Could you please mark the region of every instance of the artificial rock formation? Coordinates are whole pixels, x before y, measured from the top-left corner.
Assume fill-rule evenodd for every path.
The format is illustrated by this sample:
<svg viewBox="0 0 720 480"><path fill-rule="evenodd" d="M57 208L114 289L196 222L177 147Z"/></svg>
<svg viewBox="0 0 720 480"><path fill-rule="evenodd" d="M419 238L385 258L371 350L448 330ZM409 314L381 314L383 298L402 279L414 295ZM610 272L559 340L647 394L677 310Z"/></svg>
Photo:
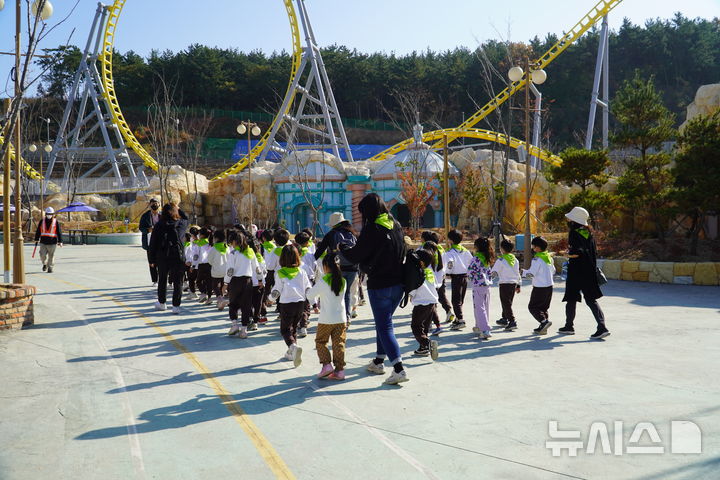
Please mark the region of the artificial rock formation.
<svg viewBox="0 0 720 480"><path fill-rule="evenodd" d="M687 110L686 122L683 123L680 128L683 129L688 121L698 116L705 116L713 113L720 108L720 83L715 84L703 85L697 91L694 101L688 105Z"/></svg>

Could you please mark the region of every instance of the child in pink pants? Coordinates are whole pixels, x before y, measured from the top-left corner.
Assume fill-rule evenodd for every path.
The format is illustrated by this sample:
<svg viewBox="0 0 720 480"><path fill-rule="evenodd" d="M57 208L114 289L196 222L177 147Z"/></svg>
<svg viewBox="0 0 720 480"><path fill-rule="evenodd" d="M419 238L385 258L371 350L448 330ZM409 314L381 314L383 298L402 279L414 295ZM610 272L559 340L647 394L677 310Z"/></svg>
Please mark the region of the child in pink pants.
<svg viewBox="0 0 720 480"><path fill-rule="evenodd" d="M476 326L473 328L473 332L478 335L481 340L488 340L491 336L489 321L489 310L490 294L489 289L492 284L491 270L492 256L492 252L489 239L485 237L481 237L475 240L474 245L476 250L473 259L468 268L468 275L472 289L473 295L474 310Z"/></svg>

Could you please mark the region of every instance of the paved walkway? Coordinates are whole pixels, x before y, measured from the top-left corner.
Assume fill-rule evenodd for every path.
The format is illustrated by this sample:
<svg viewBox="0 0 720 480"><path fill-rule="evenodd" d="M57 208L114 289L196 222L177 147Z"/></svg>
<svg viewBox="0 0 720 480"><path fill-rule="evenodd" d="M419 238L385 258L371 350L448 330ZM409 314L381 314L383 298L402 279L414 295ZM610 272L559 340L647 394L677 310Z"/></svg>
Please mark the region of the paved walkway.
<svg viewBox="0 0 720 480"><path fill-rule="evenodd" d="M490 342L479 343L466 331L442 334L439 361L410 357L416 345L409 330L409 308L397 314L397 331L411 381L400 387L381 386L382 377L367 374L363 367L374 355L374 334L369 308L363 306L348 335L348 380L340 384L313 379L318 367L312 335L300 341L305 350L303 365L298 370L279 360L285 349L274 319L245 341L226 337L227 317L208 306L186 303L180 316L155 311L143 253L138 247L92 246L59 249L55 274L41 273L38 261L27 258L28 282L37 285L36 326L28 330L0 334L0 477L4 479L198 479L232 475L253 479L277 478L420 479L506 478L679 479L716 478L720 467L720 346L720 288L611 282L601 303L613 335L603 342L587 341L595 326L588 309L580 307L574 338L554 334L562 319L562 284L558 285L551 312L554 324L549 335L539 338L530 334L534 324L526 310L530 289L525 288L515 303L521 329L513 333L497 332ZM702 454L671 454L670 426L673 420L693 421L702 431ZM559 421L559 430L579 430L584 448L575 456L554 457L546 445L551 420ZM605 422L612 454L602 454L601 442L593 455L586 452L592 422ZM638 443L629 441L638 422L653 422L661 441L653 445L648 431ZM627 454L628 446L664 446L665 454ZM491 310L498 317L497 290L492 291Z"/></svg>

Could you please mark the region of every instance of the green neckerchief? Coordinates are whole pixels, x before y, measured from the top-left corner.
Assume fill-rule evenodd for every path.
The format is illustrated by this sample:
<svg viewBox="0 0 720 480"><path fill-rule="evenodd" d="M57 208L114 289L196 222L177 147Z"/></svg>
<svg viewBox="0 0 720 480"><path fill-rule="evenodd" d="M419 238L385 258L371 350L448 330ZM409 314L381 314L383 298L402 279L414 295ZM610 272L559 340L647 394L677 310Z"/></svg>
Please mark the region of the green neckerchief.
<svg viewBox="0 0 720 480"><path fill-rule="evenodd" d="M189 247L191 244L191 242L184 242L184 244L185 248Z"/></svg>
<svg viewBox="0 0 720 480"><path fill-rule="evenodd" d="M247 246L245 250L241 250L236 247L235 250L236 250L245 256L250 260L252 260L256 259L256 256L254 251L248 246Z"/></svg>
<svg viewBox="0 0 720 480"><path fill-rule="evenodd" d="M281 256L282 251L284 247L285 246L279 246L273 249L273 253L279 257Z"/></svg>
<svg viewBox="0 0 720 480"><path fill-rule="evenodd" d="M377 219L376 217L374 224L375 223L389 230L392 230L394 226L392 219L390 219L388 214L387 213L383 213L383 214L378 215Z"/></svg>
<svg viewBox="0 0 720 480"><path fill-rule="evenodd" d="M466 248L459 244L453 244L451 247L451 249L453 249L459 252L462 252L467 250Z"/></svg>
<svg viewBox="0 0 720 480"><path fill-rule="evenodd" d="M308 247L302 247L299 249L299 253L301 258L305 256L308 253L309 249Z"/></svg>
<svg viewBox="0 0 720 480"><path fill-rule="evenodd" d="M270 252L274 250L276 247L276 245L271 241L265 241L267 242L263 242L262 245L266 252Z"/></svg>
<svg viewBox="0 0 720 480"><path fill-rule="evenodd" d="M539 258L549 265L553 264L552 263L549 253L546 251L541 251L543 252L538 252L533 256Z"/></svg>
<svg viewBox="0 0 720 480"><path fill-rule="evenodd" d="M443 246L438 244L437 246L439 254L445 254L445 250Z"/></svg>
<svg viewBox="0 0 720 480"><path fill-rule="evenodd" d="M329 273L323 276L322 278L332 289L332 275L333 274ZM341 291L345 289L346 283L345 279L343 278L342 277L341 290Z"/></svg>
<svg viewBox="0 0 720 480"><path fill-rule="evenodd" d="M328 251L326 250L325 250L320 257L320 259L322 259L327 255Z"/></svg>
<svg viewBox="0 0 720 480"><path fill-rule="evenodd" d="M589 239L590 233L588 229L584 228L578 228L576 231L583 237L586 239Z"/></svg>
<svg viewBox="0 0 720 480"><path fill-rule="evenodd" d="M435 276L431 268L430 269L429 267L424 269L425 280L429 282L434 285L435 283Z"/></svg>
<svg viewBox="0 0 720 480"><path fill-rule="evenodd" d="M213 249L214 247L220 254L225 255L227 254L228 248L227 244L223 242L218 242L213 245Z"/></svg>
<svg viewBox="0 0 720 480"><path fill-rule="evenodd" d="M284 268L280 268L277 272L279 277L282 278L286 278L290 280L294 279L299 273L300 270L299 267L282 267Z"/></svg>
<svg viewBox="0 0 720 480"><path fill-rule="evenodd" d="M207 238L200 238L194 243L198 246L201 247L207 245L209 243Z"/></svg>
<svg viewBox="0 0 720 480"><path fill-rule="evenodd" d="M501 258L505 259L506 261L511 267L515 265L517 259L514 254L510 253L506 254L501 254Z"/></svg>
<svg viewBox="0 0 720 480"><path fill-rule="evenodd" d="M476 258L480 259L481 262L484 267L487 267L488 265L488 261L486 257L483 253L479 252L476 252L475 255Z"/></svg>

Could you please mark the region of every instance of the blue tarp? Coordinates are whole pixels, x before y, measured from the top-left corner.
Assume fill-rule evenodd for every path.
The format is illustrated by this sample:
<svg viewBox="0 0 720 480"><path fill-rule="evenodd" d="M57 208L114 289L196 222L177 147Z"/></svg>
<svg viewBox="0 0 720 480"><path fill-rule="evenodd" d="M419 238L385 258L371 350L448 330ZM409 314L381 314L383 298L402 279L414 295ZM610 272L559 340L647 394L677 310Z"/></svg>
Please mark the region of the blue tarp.
<svg viewBox="0 0 720 480"><path fill-rule="evenodd" d="M367 145L350 145L350 147L354 160L364 160L372 157L390 147L390 145L377 145L369 144ZM248 144L247 140L238 140L231 156L231 160L238 161L248 153ZM267 160L276 162L281 160L281 155L272 151L267 154ZM341 160L347 160L345 150L341 148ZM258 140L251 140L251 150L258 142ZM296 144L301 147L310 146L313 144ZM279 142L280 146L286 148L286 142ZM315 145L316 149L320 150L320 146ZM328 147L326 151L331 151Z"/></svg>

